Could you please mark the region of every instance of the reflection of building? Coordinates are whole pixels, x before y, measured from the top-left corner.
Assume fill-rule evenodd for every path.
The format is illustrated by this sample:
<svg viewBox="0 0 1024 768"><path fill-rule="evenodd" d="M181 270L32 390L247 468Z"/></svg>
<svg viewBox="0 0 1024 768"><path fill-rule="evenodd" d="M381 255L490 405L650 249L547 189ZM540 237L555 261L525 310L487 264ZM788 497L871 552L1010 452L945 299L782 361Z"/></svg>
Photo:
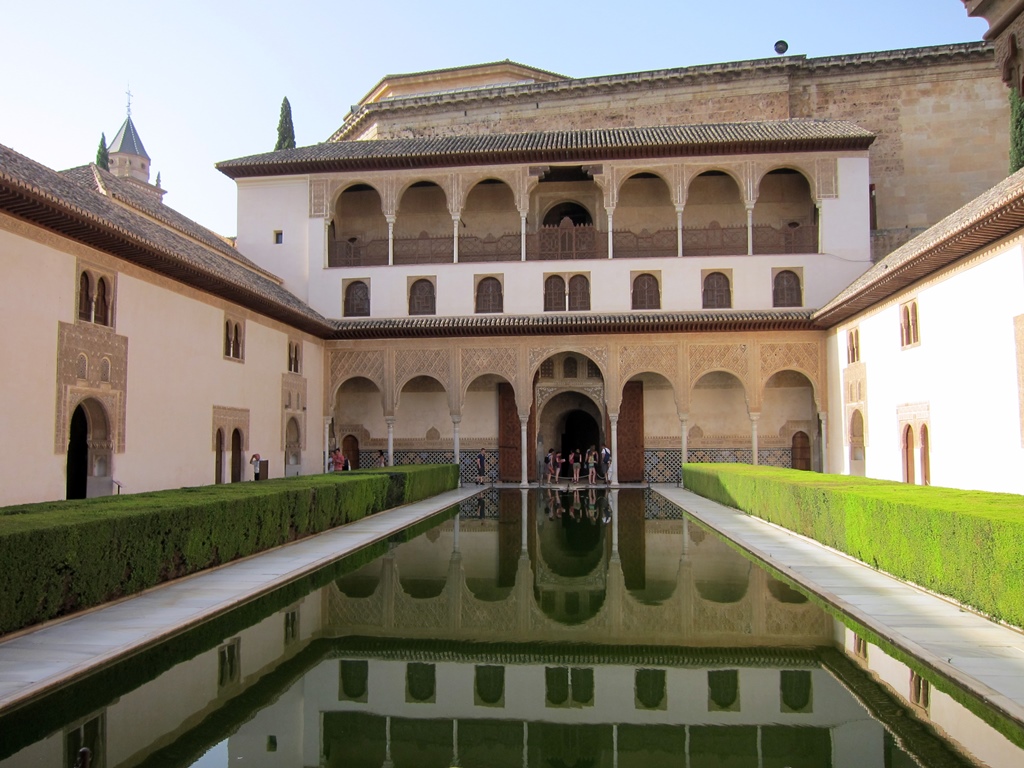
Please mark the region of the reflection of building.
<svg viewBox="0 0 1024 768"><path fill-rule="evenodd" d="M0 243L5 259L2 305L19 374L9 381L0 463L9 473L0 501L8 503L241 480L252 453L260 453L273 477L319 471L325 447L339 445L357 468L383 449L396 463L448 461L488 449L488 476L519 483L535 479L542 454L609 443L615 480L675 481L681 461L742 461L997 489L1022 480L1006 468L1020 457L1020 438L1007 419L984 461L961 450L978 428L973 412L954 397L966 387L935 368L989 340L999 351L956 370L984 376L998 414L1019 410L1020 389L1005 362L1015 350L1007 329L1022 311L1010 252L985 282L999 298L955 277L976 251L1016 232L1017 220L981 204L967 211L969 238L946 226L957 247L917 239L864 277L868 264L998 182L1006 166L1007 106L992 47L981 43L816 59L793 57L578 79L506 62L384 78L326 143L220 163L239 186L239 248L162 205L162 190L149 183L149 157L130 119L118 134L112 174L87 166L56 174L7 149L0 150ZM914 282L938 267L947 290L934 292ZM1013 71L1017 49L1000 37L1000 64ZM999 193L1007 211L1024 195L1014 181Z"/></svg>

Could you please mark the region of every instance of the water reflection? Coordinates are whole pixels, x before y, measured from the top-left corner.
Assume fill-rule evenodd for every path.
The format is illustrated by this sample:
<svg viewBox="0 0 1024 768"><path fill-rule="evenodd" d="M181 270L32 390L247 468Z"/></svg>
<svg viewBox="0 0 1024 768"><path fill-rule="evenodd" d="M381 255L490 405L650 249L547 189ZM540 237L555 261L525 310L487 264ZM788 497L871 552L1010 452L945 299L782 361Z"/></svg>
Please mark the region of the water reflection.
<svg viewBox="0 0 1024 768"><path fill-rule="evenodd" d="M494 493L471 500L419 538L379 546L379 558L362 555L310 580L311 589L276 593L22 711L0 717L0 768L71 765L79 745L94 749L93 767L346 766L529 768L659 766L779 768L970 765L834 647L834 621L796 590L772 578L655 495L601 491L592 494Z"/></svg>

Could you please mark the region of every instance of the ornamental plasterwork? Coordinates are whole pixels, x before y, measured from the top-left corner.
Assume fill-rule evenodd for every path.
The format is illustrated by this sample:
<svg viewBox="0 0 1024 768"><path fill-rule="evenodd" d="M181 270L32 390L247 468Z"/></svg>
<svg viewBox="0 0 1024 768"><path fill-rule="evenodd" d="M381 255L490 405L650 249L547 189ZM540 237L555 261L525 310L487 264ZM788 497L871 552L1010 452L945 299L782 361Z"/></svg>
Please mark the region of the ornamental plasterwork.
<svg viewBox="0 0 1024 768"><path fill-rule="evenodd" d="M748 373L747 344L691 344L688 349L689 355L689 388L693 388L694 384L706 373L717 370L722 370L735 374L745 385Z"/></svg>
<svg viewBox="0 0 1024 768"><path fill-rule="evenodd" d="M217 450L217 442L216 437L218 430L222 430L224 437L224 447L226 451L230 448L232 432L237 429L240 433L242 442L241 450L247 452L249 448L249 431L250 415L248 409L213 405L212 413L211 450Z"/></svg>
<svg viewBox="0 0 1024 768"><path fill-rule="evenodd" d="M125 451L125 436L128 339L113 332L111 328L83 322L72 324L59 322L55 421L54 452L60 454L66 453L68 446L70 421L75 409L84 399L93 398L105 406L108 423L108 439L115 454Z"/></svg>
<svg viewBox="0 0 1024 768"><path fill-rule="evenodd" d="M908 425L912 427L916 439L920 437L922 426L927 426L930 418L930 404L927 402L911 403L897 405L897 420L900 432L900 437L902 440L902 432Z"/></svg>
<svg viewBox="0 0 1024 768"><path fill-rule="evenodd" d="M353 350L333 350L330 354L330 378L332 391L345 380L356 377L364 377L374 382L382 392L384 388L384 350L357 351Z"/></svg>
<svg viewBox="0 0 1024 768"><path fill-rule="evenodd" d="M309 218L326 218L329 212L327 203L328 197L328 180L324 178L315 178L310 180L309 189L310 196L309 207Z"/></svg>
<svg viewBox="0 0 1024 768"><path fill-rule="evenodd" d="M556 395L563 392L582 393L591 398L603 414L605 407L603 385L591 386L564 386L560 385L550 386L537 385L536 390L536 413L540 412L546 402Z"/></svg>
<svg viewBox="0 0 1024 768"><path fill-rule="evenodd" d="M495 374L503 377L514 386L517 380L518 352L514 347L497 347L495 348L465 348L461 350L461 379L464 392L477 377L487 374Z"/></svg>
<svg viewBox="0 0 1024 768"><path fill-rule="evenodd" d="M619 372L620 380L627 381L636 373L653 372L663 375L675 387L678 370L678 346L674 344L668 345L623 346L619 350Z"/></svg>
<svg viewBox="0 0 1024 768"><path fill-rule="evenodd" d="M423 375L430 376L440 382L446 391L450 391L451 353L449 349L438 349L397 350L396 355L396 376L395 380L398 387L404 386L413 377Z"/></svg>
<svg viewBox="0 0 1024 768"><path fill-rule="evenodd" d="M810 379L816 390L820 391L818 379L820 347L817 342L791 342L787 343L765 343L760 345L761 389L772 375L782 370L795 370L805 373Z"/></svg>
<svg viewBox="0 0 1024 768"><path fill-rule="evenodd" d="M816 200L838 197L838 175L836 158L821 158L816 161L815 172L815 190L812 191Z"/></svg>
<svg viewBox="0 0 1024 768"><path fill-rule="evenodd" d="M307 443L306 416L307 400L307 381L302 375L294 373L282 373L281 399L282 407L281 436L281 451L286 450L287 432L287 424L291 418L295 418L299 429L299 448L305 451Z"/></svg>

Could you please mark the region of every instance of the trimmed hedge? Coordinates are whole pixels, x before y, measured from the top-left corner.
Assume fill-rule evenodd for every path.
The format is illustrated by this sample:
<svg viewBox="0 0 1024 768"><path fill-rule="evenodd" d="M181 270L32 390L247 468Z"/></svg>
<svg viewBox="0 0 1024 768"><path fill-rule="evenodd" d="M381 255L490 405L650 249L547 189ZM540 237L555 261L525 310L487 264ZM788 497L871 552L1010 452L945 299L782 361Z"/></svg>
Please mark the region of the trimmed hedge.
<svg viewBox="0 0 1024 768"><path fill-rule="evenodd" d="M5 578L0 581L0 634L133 594L166 581L246 556L353 521L382 510L427 498L457 485L457 466L451 465L401 467L172 490L93 499L13 506L0 509L0 560L5 566Z"/></svg>
<svg viewBox="0 0 1024 768"><path fill-rule="evenodd" d="M686 464L683 469L683 483L688 490L805 535L893 575L955 599L990 616L1024 628L1024 496L912 485L888 481L737 464Z"/></svg>

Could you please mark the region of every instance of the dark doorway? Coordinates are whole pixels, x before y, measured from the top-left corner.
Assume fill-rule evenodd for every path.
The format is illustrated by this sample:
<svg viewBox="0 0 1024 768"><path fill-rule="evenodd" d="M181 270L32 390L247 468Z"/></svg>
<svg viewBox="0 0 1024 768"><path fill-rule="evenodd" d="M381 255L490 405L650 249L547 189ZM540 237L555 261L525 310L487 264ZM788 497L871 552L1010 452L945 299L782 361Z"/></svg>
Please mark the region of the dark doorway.
<svg viewBox="0 0 1024 768"><path fill-rule="evenodd" d="M231 442L231 482L236 483L242 481L242 438L240 430L236 429L232 431Z"/></svg>
<svg viewBox="0 0 1024 768"><path fill-rule="evenodd" d="M810 441L808 435L802 431L798 431L793 435L791 447L792 455L792 468L802 470L811 470L811 450Z"/></svg>
<svg viewBox="0 0 1024 768"><path fill-rule="evenodd" d="M66 472L66 499L86 499L87 491L88 459L88 420L83 405L78 405L73 413L70 424Z"/></svg>
<svg viewBox="0 0 1024 768"><path fill-rule="evenodd" d="M570 452L577 449L584 453L592 446L600 448L600 436L597 422L591 415L582 410L574 410L567 413L565 419L565 429L561 436L561 444L560 448L563 456L567 458Z"/></svg>
<svg viewBox="0 0 1024 768"><path fill-rule="evenodd" d="M225 446L224 433L222 429L218 429L216 433L215 462L215 483L220 484L224 483L224 460Z"/></svg>
<svg viewBox="0 0 1024 768"><path fill-rule="evenodd" d="M553 227L560 225L565 218L569 218L574 226L588 226L593 224L592 218L586 208L574 202L564 202L556 205L548 211L543 220L543 226Z"/></svg>
<svg viewBox="0 0 1024 768"><path fill-rule="evenodd" d="M359 440L352 434L344 436L342 443L342 454L349 459L350 469L355 470L360 468L359 454Z"/></svg>

